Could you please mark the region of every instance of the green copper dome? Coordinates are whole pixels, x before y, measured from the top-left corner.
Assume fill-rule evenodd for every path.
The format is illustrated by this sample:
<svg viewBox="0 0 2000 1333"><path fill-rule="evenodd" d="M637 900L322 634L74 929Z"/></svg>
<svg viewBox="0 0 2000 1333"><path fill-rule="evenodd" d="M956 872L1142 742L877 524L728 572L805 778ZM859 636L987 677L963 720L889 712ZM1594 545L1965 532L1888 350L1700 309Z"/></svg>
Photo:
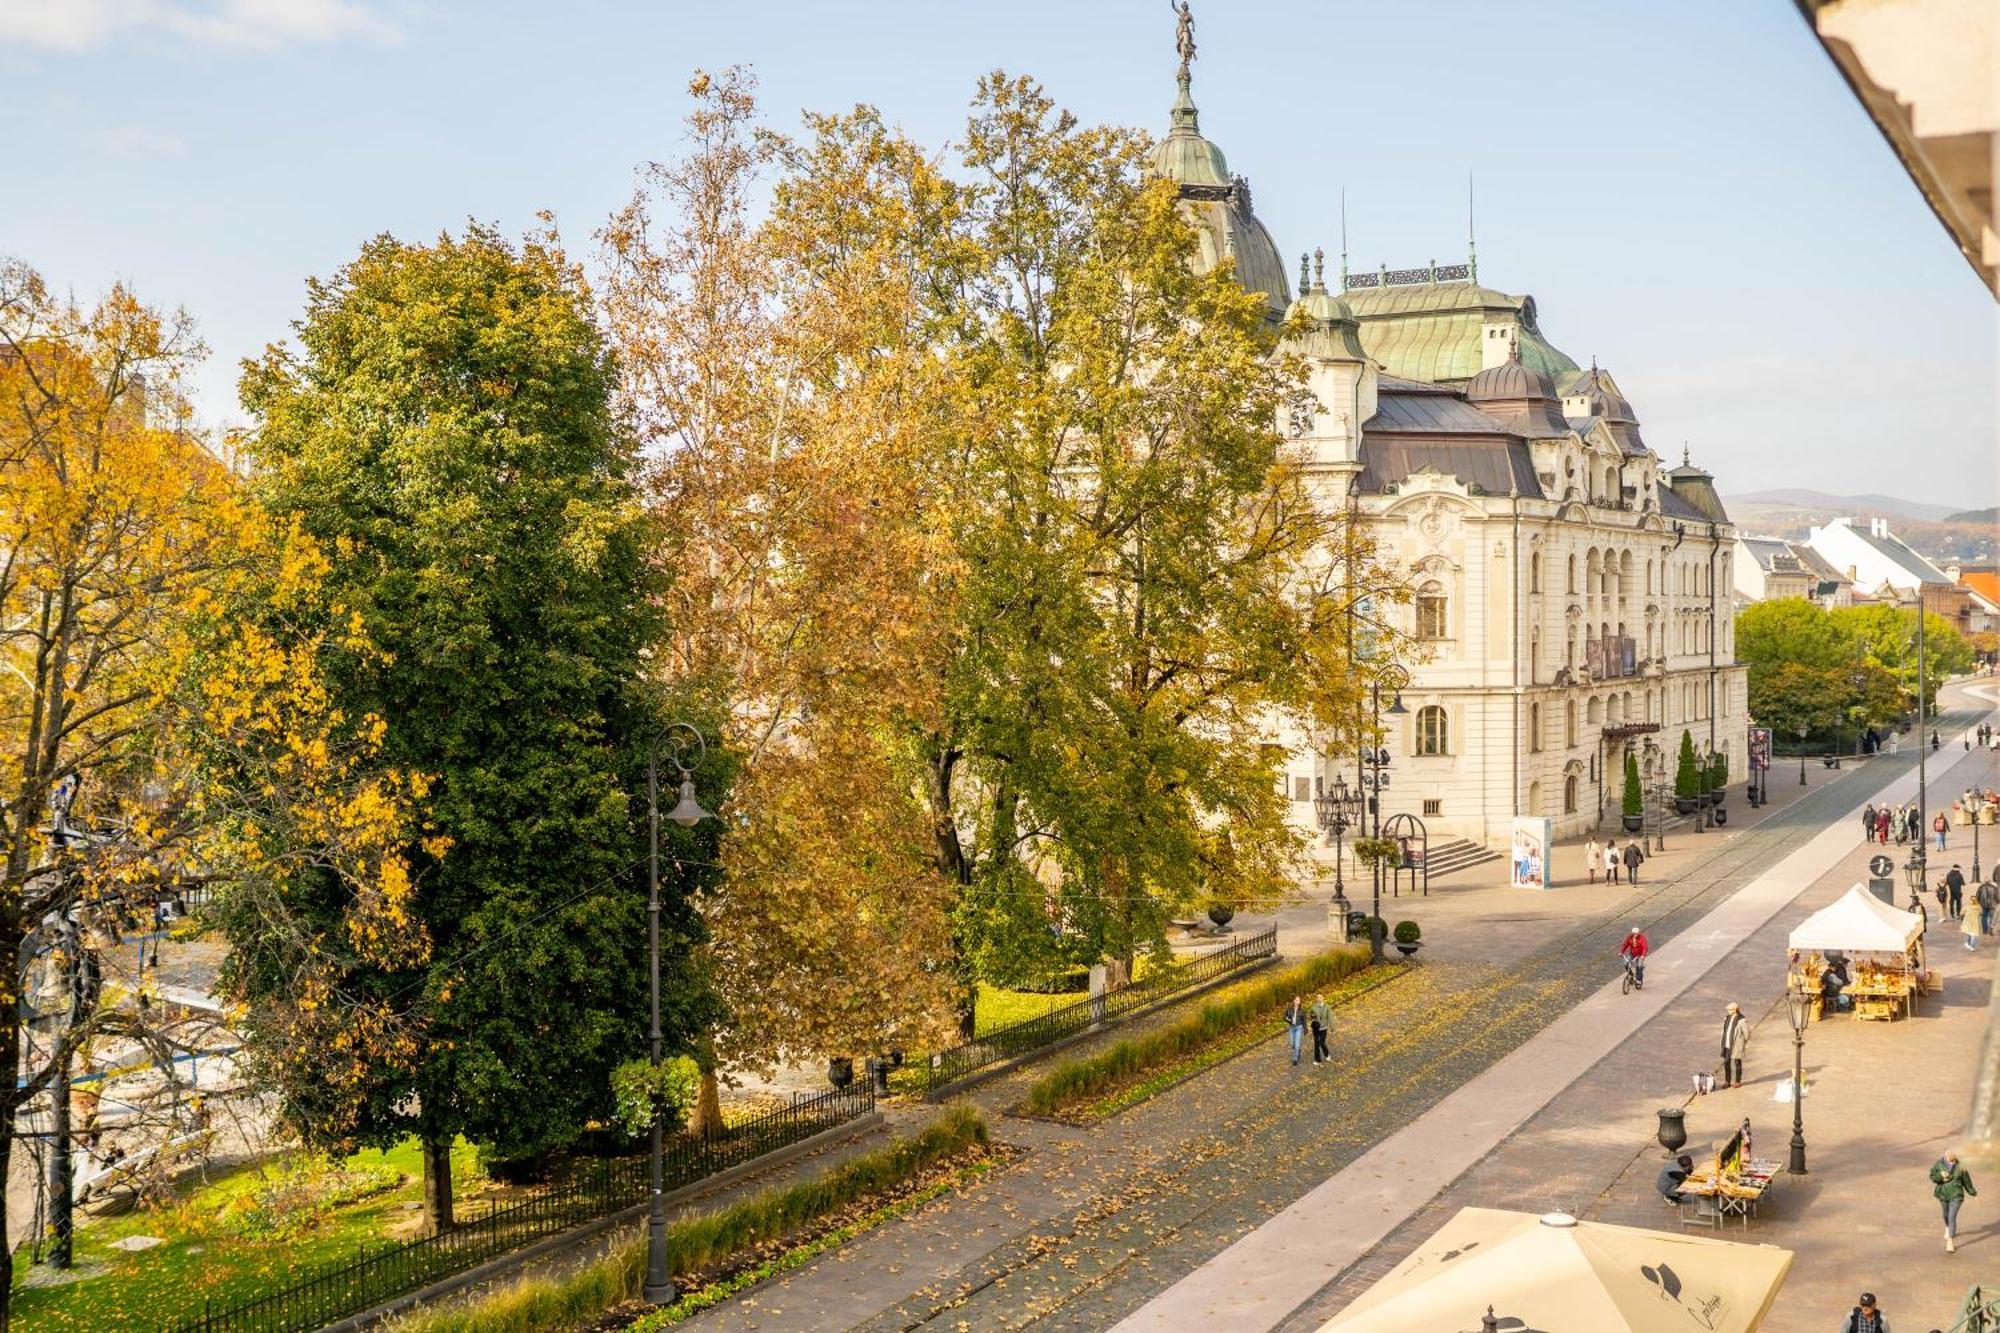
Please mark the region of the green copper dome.
<svg viewBox="0 0 2000 1333"><path fill-rule="evenodd" d="M1153 170L1177 184L1182 206L1200 234L1200 268L1204 272L1227 259L1234 262L1236 279L1245 290L1265 295L1270 320L1279 321L1291 300L1285 268L1270 234L1252 212L1248 181L1231 173L1222 150L1199 133L1198 112L1191 99L1189 73L1184 66L1178 78L1179 91L1171 113L1171 132L1153 148Z"/></svg>

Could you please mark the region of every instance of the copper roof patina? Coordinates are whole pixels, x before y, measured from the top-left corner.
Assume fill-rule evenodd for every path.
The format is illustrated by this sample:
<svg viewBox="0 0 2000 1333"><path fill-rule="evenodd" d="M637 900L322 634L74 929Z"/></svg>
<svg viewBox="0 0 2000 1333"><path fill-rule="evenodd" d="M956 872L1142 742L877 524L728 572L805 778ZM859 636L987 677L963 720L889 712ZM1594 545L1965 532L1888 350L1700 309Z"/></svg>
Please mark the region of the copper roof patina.
<svg viewBox="0 0 2000 1333"><path fill-rule="evenodd" d="M1426 469L1453 478L1474 494L1543 498L1543 492L1524 443L1507 439L1404 440L1364 438L1360 453L1363 466L1355 485L1361 493L1383 494Z"/></svg>
<svg viewBox="0 0 2000 1333"><path fill-rule="evenodd" d="M1363 345L1391 374L1432 382L1468 380L1484 367L1484 329L1489 322L1515 325L1522 364L1553 376L1577 370L1576 363L1545 340L1536 325L1533 297L1509 295L1468 281L1348 289L1342 294L1360 321Z"/></svg>

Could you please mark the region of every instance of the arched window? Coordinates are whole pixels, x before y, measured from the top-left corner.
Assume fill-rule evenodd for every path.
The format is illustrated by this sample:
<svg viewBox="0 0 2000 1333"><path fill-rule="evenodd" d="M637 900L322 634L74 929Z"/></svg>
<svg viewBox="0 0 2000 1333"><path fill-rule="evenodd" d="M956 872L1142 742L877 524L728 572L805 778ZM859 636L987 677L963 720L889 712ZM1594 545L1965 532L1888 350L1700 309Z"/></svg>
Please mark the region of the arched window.
<svg viewBox="0 0 2000 1333"><path fill-rule="evenodd" d="M1655 563L1649 558L1645 565L1646 585L1646 593L1652 596L1655 592Z"/></svg>
<svg viewBox="0 0 2000 1333"><path fill-rule="evenodd" d="M1563 791L1563 813L1568 814L1576 814L1578 805L1579 787L1577 775L1572 774L1565 777Z"/></svg>
<svg viewBox="0 0 2000 1333"><path fill-rule="evenodd" d="M1577 590L1577 564L1575 554L1570 554L1567 559L1567 574L1566 591L1570 594L1575 594Z"/></svg>
<svg viewBox="0 0 2000 1333"><path fill-rule="evenodd" d="M1530 593L1538 593L1542 592L1541 571L1542 561L1539 551L1531 554L1529 567L1530 587Z"/></svg>
<svg viewBox="0 0 2000 1333"><path fill-rule="evenodd" d="M1596 725L1602 722L1602 703L1600 699L1593 697L1586 700L1585 720L1587 724Z"/></svg>
<svg viewBox="0 0 2000 1333"><path fill-rule="evenodd" d="M1574 747L1577 743L1577 709L1574 699L1565 702L1564 723L1565 746Z"/></svg>
<svg viewBox="0 0 2000 1333"><path fill-rule="evenodd" d="M1422 585L1416 596L1416 637L1421 640L1441 640L1448 637L1448 603L1443 586L1434 581Z"/></svg>
<svg viewBox="0 0 2000 1333"><path fill-rule="evenodd" d="M1445 709L1437 705L1427 705L1419 710L1416 719L1416 754L1428 756L1441 756L1449 753L1448 721Z"/></svg>
<svg viewBox="0 0 2000 1333"><path fill-rule="evenodd" d="M1540 752L1543 748L1542 719L1542 711L1540 703L1531 703L1529 713L1529 747L1532 752Z"/></svg>
<svg viewBox="0 0 2000 1333"><path fill-rule="evenodd" d="M1537 781L1532 781L1528 789L1528 798L1526 814L1541 815L1542 794L1541 783Z"/></svg>

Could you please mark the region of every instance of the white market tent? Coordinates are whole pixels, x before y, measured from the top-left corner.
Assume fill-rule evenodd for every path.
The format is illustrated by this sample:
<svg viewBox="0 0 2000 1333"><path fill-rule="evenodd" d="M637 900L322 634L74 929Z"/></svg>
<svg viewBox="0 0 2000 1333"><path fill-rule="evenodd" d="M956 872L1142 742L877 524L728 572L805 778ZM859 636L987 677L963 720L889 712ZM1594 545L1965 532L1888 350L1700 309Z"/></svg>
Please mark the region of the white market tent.
<svg viewBox="0 0 2000 1333"><path fill-rule="evenodd" d="M1327 1325L1321 1333L1460 1333L1477 1328L1490 1305L1503 1327L1547 1333L1750 1333L1760 1327L1793 1261L1791 1251L1587 1221L1555 1213L1544 1217L1505 1210L1465 1208Z"/></svg>
<svg viewBox="0 0 2000 1333"><path fill-rule="evenodd" d="M1924 932L1924 921L1919 914L1900 910L1882 902L1858 882L1838 900L1810 916L1790 933L1789 949L1800 952L1906 952Z"/></svg>

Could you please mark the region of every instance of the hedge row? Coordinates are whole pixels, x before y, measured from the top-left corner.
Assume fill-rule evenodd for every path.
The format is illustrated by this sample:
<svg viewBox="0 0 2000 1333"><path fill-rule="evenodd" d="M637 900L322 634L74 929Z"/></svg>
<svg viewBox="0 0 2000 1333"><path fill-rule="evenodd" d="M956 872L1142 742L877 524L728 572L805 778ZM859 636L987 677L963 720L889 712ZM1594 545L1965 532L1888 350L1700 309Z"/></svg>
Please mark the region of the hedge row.
<svg viewBox="0 0 2000 1333"><path fill-rule="evenodd" d="M713 1212L694 1215L669 1223L668 1252L676 1278L721 1267L733 1259L806 1228L857 1201L896 1188L938 1164L991 1141L988 1126L975 1107L954 1104L924 1130L847 1161L818 1176L768 1190ZM638 1295L645 1272L644 1237L618 1247L601 1259L559 1277L526 1279L466 1305L418 1314L398 1325L399 1333L532 1333L571 1329Z"/></svg>
<svg viewBox="0 0 2000 1333"><path fill-rule="evenodd" d="M1029 1088L1022 1105L1029 1114L1050 1115L1166 1066L1250 1024L1270 1019L1296 994L1307 995L1355 974L1370 965L1370 950L1365 946L1346 946L1312 956L1292 966L1229 986L1203 1001L1191 1014L1159 1029L1120 1040L1097 1054L1062 1061Z"/></svg>

